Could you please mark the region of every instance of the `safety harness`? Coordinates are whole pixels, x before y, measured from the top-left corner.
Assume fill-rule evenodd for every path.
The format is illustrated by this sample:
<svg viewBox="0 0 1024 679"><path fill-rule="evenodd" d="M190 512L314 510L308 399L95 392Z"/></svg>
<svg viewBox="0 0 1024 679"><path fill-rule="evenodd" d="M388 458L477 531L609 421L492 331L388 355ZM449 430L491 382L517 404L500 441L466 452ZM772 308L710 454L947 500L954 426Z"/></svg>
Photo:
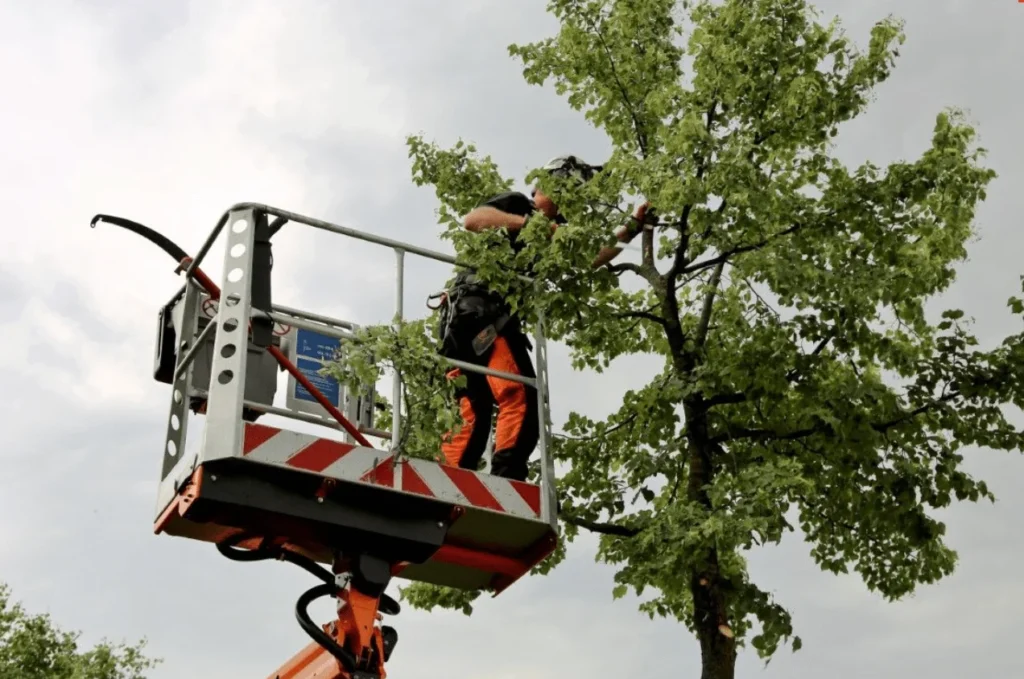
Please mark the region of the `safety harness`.
<svg viewBox="0 0 1024 679"><path fill-rule="evenodd" d="M461 271L447 289L430 295L427 302L428 308L439 311L438 335L442 354L449 357L465 356L465 344L469 345L476 356L483 355L491 346L499 334L514 320L507 304L499 295L488 288L474 272Z"/></svg>

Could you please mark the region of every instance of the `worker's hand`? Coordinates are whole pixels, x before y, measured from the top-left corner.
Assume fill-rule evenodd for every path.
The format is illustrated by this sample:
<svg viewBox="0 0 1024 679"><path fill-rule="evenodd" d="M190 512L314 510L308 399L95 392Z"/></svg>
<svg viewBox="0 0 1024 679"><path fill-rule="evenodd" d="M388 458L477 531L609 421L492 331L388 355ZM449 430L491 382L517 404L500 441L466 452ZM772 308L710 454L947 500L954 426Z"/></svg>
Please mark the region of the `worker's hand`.
<svg viewBox="0 0 1024 679"><path fill-rule="evenodd" d="M653 229L653 225L657 224L657 216L647 200L636 209L632 219L632 223L628 223L620 232L619 239L630 243L641 231Z"/></svg>
<svg viewBox="0 0 1024 679"><path fill-rule="evenodd" d="M634 214L634 218L638 221L642 223L644 221L647 211L650 206L649 201L645 201L644 203L639 206L636 210Z"/></svg>
<svg viewBox="0 0 1024 679"><path fill-rule="evenodd" d="M658 221L658 217L654 209L650 207L649 201L646 201L639 206L634 214L634 219L646 229L651 229Z"/></svg>

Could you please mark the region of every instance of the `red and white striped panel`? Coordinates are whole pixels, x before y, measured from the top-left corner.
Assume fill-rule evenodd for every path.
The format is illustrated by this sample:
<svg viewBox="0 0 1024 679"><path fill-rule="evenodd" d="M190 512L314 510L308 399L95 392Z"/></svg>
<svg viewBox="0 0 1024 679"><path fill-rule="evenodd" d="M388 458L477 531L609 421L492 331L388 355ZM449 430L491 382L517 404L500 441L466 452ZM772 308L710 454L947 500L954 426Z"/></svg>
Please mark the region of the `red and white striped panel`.
<svg viewBox="0 0 1024 679"><path fill-rule="evenodd" d="M434 498L457 505L489 510L535 520L540 519L540 490L538 486L419 459L403 459L397 468L389 452L349 444L258 424L246 423L243 454L247 459L298 468L341 480L369 483Z"/></svg>
<svg viewBox="0 0 1024 679"><path fill-rule="evenodd" d="M400 478L401 490L425 495L458 505L478 507L532 519L540 519L540 490L539 486L472 471L421 459L403 459Z"/></svg>

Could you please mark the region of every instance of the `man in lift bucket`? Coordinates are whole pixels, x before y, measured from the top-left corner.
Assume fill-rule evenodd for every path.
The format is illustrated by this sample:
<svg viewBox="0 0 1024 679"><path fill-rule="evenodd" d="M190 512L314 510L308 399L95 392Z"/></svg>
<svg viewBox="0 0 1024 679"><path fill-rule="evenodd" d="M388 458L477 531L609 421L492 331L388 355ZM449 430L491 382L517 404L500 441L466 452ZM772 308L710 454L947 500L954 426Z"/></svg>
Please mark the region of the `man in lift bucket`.
<svg viewBox="0 0 1024 679"><path fill-rule="evenodd" d="M490 474L525 482L528 472L527 462L539 439L537 388L512 380L467 371L465 386L457 391L463 423L456 433L446 435L442 450L447 464L473 470L478 469L490 432L492 407L499 408ZM517 318L509 313L508 306L500 296L486 288L472 272L464 270L458 274L441 307L441 353L447 357L502 372L534 378L536 374L529 352L532 347ZM505 192L483 202L464 217L464 228L473 233L504 228L514 251L519 252L518 234L537 210L553 221L552 229L566 222L551 199L535 187L530 198L519 192ZM542 168L555 176L572 177L584 182L590 180L602 167L589 165L577 156L557 156ZM618 242L629 243L639 233L648 216L648 203L639 207L631 222L615 231ZM606 265L622 251L617 247L604 247L591 265L595 268ZM463 373L457 367L446 374L453 379Z"/></svg>

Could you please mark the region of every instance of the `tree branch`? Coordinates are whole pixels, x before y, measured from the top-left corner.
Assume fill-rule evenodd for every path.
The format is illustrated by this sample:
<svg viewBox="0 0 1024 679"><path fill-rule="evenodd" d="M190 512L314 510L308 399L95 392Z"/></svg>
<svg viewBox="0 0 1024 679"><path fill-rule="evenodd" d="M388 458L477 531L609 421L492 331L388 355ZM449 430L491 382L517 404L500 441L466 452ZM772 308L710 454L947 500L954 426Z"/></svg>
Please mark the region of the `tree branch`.
<svg viewBox="0 0 1024 679"><path fill-rule="evenodd" d="M633 537L637 535L641 532L639 529L607 523L596 522L569 516L562 516L561 519L566 523L597 533L608 535L623 537Z"/></svg>
<svg viewBox="0 0 1024 679"><path fill-rule="evenodd" d="M688 204L683 207L679 222L680 238L671 267L665 276L666 285L667 289L673 289L677 278L687 263L686 255L689 247L689 218L693 208L693 204ZM706 113L706 125L705 130L709 135L714 125L718 104L717 99L713 99ZM697 162L695 177L697 181L701 181L707 169L710 157L703 157Z"/></svg>
<svg viewBox="0 0 1024 679"><path fill-rule="evenodd" d="M687 262L686 258L686 254L689 247L689 216L693 208L693 204L688 204L683 207L678 223L678 227L680 232L680 241L677 245L672 265L665 275L666 287L670 289L674 287L678 275L682 272L684 267Z"/></svg>
<svg viewBox="0 0 1024 679"><path fill-rule="evenodd" d="M723 260L715 270L709 283L710 289L705 297L701 315L695 339L698 346L703 346L705 342L707 335L712 313L714 300L717 293L724 264Z"/></svg>
<svg viewBox="0 0 1024 679"><path fill-rule="evenodd" d="M654 269L655 265L654 248L654 232L653 227L642 226L643 229L641 239L642 261L644 267L648 269Z"/></svg>
<svg viewBox="0 0 1024 679"><path fill-rule="evenodd" d="M709 408L721 405L736 404L745 402L748 399L746 393L740 392L735 393L721 394L716 395L704 400L705 407Z"/></svg>
<svg viewBox="0 0 1024 679"><path fill-rule="evenodd" d="M711 438L712 442L718 443L741 440L795 440L805 438L815 434L833 435L835 433L831 426L824 424L814 426L788 432L780 432L764 429L756 429L741 427L732 428L727 432ZM961 393L954 391L905 413L898 417L891 420L879 423L872 423L871 426L876 432L883 433L958 397Z"/></svg>
<svg viewBox="0 0 1024 679"><path fill-rule="evenodd" d="M666 322L665 319L652 313L645 311L631 311L629 312L623 312L615 314L615 317L622 319L641 319L650 321L658 324L664 326Z"/></svg>
<svg viewBox="0 0 1024 679"><path fill-rule="evenodd" d="M732 256L743 253L758 250L774 240L793 233L802 228L803 224L798 224L763 239L759 243L738 246L724 253L710 259L698 262L686 268L682 269L681 273L690 273L702 270L725 262Z"/></svg>
<svg viewBox="0 0 1024 679"><path fill-rule="evenodd" d="M960 396L958 389L953 391L915 409L904 414L897 418L886 422L873 424L872 427L878 432L883 433L920 415L930 411L936 407Z"/></svg>
<svg viewBox="0 0 1024 679"><path fill-rule="evenodd" d="M683 280L676 284L675 290L677 291L684 287L695 279L703 275L705 275L703 271L688 276Z"/></svg>
<svg viewBox="0 0 1024 679"><path fill-rule="evenodd" d="M614 273L629 272L633 273L645 280L655 289L659 289L661 282L656 269L650 268L630 262L625 262L618 264L608 264L604 267Z"/></svg>
<svg viewBox="0 0 1024 679"><path fill-rule="evenodd" d="M625 87L618 74L614 58L601 30L596 22L592 22L591 26L607 57L612 76L622 96L623 103L633 123L639 149L643 157L647 157L647 138L638 114Z"/></svg>
<svg viewBox="0 0 1024 679"><path fill-rule="evenodd" d="M838 329L834 326L819 343L814 348L808 355L810 357L817 357L835 337L838 333ZM788 381L793 382L797 380L801 376L798 370L795 368L789 371L788 370L786 377Z"/></svg>
<svg viewBox="0 0 1024 679"><path fill-rule="evenodd" d="M755 296L757 300L777 318L781 318L780 312L767 302L764 298L754 287L747 277L741 275L740 279L747 287L750 292Z"/></svg>
<svg viewBox="0 0 1024 679"><path fill-rule="evenodd" d="M614 273L631 272L639 276L643 277L643 273L640 266L634 263L628 262L606 265L606 268L610 271Z"/></svg>
<svg viewBox="0 0 1024 679"><path fill-rule="evenodd" d="M770 430L739 427L732 428L726 433L711 437L711 442L720 443L744 440L795 440L807 437L817 433L829 433L832 428L823 425L819 427L811 427L790 432L778 432Z"/></svg>
<svg viewBox="0 0 1024 679"><path fill-rule="evenodd" d="M624 427L633 423L640 413L634 412L620 422L597 434L592 436L578 437L573 437L563 434L555 434L554 436L561 439L581 442L593 440L598 436L604 437Z"/></svg>
<svg viewBox="0 0 1024 679"><path fill-rule="evenodd" d="M735 392L731 393L718 394L704 400L704 405L709 408L721 405L739 404L747 401L749 396L744 392ZM819 355L836 335L838 331L834 327L814 348L807 356L812 357ZM793 382L800 378L802 374L795 368L787 372L786 378L788 382Z"/></svg>

